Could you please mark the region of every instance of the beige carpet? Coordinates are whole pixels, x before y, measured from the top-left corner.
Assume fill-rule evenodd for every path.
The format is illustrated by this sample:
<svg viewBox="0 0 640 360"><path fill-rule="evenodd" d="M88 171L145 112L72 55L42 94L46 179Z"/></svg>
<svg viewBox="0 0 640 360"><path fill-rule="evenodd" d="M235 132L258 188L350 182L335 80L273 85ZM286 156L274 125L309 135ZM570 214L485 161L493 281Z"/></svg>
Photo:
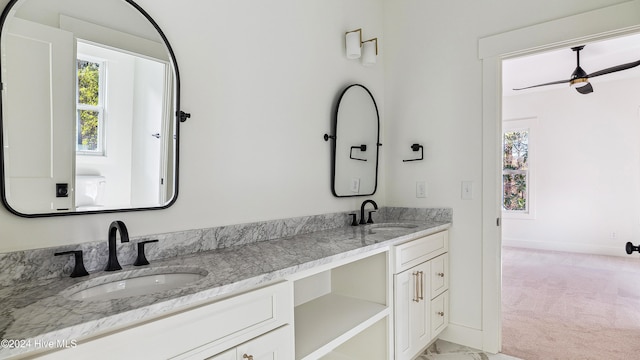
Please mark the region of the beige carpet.
<svg viewBox="0 0 640 360"><path fill-rule="evenodd" d="M599 256L504 247L503 252L503 282L502 295L503 317L503 353L527 360L549 360L553 359L572 360L617 360L640 359L640 261L637 255L624 257Z"/></svg>

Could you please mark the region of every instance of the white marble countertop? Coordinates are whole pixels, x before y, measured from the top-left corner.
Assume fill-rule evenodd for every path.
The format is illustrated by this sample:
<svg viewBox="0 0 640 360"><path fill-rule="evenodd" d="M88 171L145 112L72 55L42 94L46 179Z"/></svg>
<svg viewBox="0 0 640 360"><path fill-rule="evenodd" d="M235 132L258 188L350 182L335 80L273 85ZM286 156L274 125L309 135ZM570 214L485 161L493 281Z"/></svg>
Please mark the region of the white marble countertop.
<svg viewBox="0 0 640 360"><path fill-rule="evenodd" d="M33 281L0 289L0 315L0 337L3 341L19 339L43 342L54 341L75 341L184 309L230 294L248 290L277 281L306 270L441 231L450 228L450 222L426 221L409 221L418 227L378 231L370 225L340 228L310 233L168 259L151 261L151 265L141 267L125 266L120 272L124 277L136 272L160 271L178 266L201 269L208 273L204 278L183 287L149 295L99 301L72 300L65 296L64 290L72 286L107 275L112 278L117 273L97 272L87 277L75 278L63 278ZM0 359L34 350L33 346L10 349L3 345L0 349Z"/></svg>

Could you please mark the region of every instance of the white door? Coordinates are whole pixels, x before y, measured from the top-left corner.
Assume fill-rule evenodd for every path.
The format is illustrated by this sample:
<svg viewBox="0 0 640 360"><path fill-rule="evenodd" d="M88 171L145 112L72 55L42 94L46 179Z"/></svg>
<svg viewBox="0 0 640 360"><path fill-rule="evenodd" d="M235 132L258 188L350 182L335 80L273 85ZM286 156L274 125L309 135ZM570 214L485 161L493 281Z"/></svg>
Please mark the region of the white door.
<svg viewBox="0 0 640 360"><path fill-rule="evenodd" d="M165 112L165 96L167 89L165 81L165 76L167 65L162 62L136 57L135 61L136 65L134 88L134 114L132 148L132 170L131 174L132 198L132 206L137 207L158 206L164 204L163 185L165 181L163 174L164 169L161 165L165 160L163 153L163 143L167 141L167 137L171 135L163 131Z"/></svg>
<svg viewBox="0 0 640 360"><path fill-rule="evenodd" d="M6 133L4 139L6 188L7 200L13 209L23 213L43 213L72 210L74 202L72 191L65 197L56 197L56 183L68 184L68 190L73 189L74 175L75 83L74 37L69 32L16 18L13 18L8 25L8 33L3 38L4 63L2 68L3 120Z"/></svg>

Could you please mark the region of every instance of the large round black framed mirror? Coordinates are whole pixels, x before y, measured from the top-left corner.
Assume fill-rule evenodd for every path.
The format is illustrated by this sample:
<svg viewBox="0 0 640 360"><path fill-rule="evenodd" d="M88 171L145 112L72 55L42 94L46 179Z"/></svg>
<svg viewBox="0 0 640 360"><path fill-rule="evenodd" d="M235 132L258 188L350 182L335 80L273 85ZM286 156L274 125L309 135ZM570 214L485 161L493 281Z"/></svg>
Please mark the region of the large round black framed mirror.
<svg viewBox="0 0 640 360"><path fill-rule="evenodd" d="M132 0L10 0L0 17L0 80L2 88L0 132L0 176L2 201L8 210L19 216L33 217L160 209L171 207L178 195L179 122L187 115L180 111L180 84L178 68L174 53L164 33L147 12Z"/></svg>

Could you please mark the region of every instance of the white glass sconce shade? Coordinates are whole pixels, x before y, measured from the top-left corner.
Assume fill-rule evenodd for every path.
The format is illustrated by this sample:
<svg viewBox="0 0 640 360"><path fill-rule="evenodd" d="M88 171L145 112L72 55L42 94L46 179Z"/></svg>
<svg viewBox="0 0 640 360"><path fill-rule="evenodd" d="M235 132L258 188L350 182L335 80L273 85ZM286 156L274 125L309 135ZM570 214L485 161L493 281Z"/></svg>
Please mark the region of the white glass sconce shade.
<svg viewBox="0 0 640 360"><path fill-rule="evenodd" d="M376 64L378 50L377 47L377 38L372 38L374 39L366 40L363 44L362 57L362 61L363 65L367 66Z"/></svg>
<svg viewBox="0 0 640 360"><path fill-rule="evenodd" d="M356 59L361 57L361 29L356 30L352 31L346 33L346 57L349 59Z"/></svg>

